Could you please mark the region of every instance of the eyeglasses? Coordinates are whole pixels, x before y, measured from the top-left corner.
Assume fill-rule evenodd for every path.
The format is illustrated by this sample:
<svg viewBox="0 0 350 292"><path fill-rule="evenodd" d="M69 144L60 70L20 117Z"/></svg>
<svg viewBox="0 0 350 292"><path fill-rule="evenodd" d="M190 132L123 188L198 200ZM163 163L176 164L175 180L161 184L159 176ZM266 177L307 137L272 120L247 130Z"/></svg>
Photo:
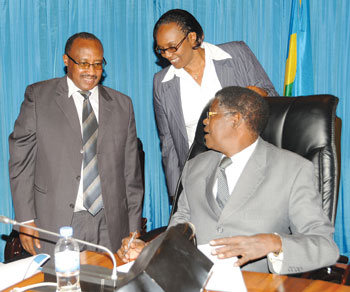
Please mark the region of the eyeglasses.
<svg viewBox="0 0 350 292"><path fill-rule="evenodd" d="M230 111L218 112L214 112L208 111L207 114L207 119L209 120L211 116L219 114L226 114L230 113L233 114L238 112L234 111Z"/></svg>
<svg viewBox="0 0 350 292"><path fill-rule="evenodd" d="M71 57L67 54L66 54L68 58L76 64L80 69L84 69L85 70L90 68L90 66L94 66L92 67L97 70L102 70L107 63L104 57L102 62L94 63L91 64L87 62L78 62L76 61Z"/></svg>
<svg viewBox="0 0 350 292"><path fill-rule="evenodd" d="M189 33L187 33L183 39L174 47L170 47L163 49L162 49L157 46L156 48L156 52L161 55L165 54L166 50L167 51L170 53L175 53L180 47L184 41L187 37Z"/></svg>

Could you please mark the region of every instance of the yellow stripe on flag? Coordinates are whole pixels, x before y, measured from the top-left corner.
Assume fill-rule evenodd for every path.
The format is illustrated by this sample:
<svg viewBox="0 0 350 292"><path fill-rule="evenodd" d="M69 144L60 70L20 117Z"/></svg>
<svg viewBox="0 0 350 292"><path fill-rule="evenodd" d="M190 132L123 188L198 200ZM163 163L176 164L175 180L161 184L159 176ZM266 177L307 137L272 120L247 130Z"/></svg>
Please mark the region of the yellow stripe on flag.
<svg viewBox="0 0 350 292"><path fill-rule="evenodd" d="M297 62L297 37L296 33L295 33L290 36L289 48L289 52L288 57L286 61L285 78L284 84L284 88L294 82L296 74Z"/></svg>

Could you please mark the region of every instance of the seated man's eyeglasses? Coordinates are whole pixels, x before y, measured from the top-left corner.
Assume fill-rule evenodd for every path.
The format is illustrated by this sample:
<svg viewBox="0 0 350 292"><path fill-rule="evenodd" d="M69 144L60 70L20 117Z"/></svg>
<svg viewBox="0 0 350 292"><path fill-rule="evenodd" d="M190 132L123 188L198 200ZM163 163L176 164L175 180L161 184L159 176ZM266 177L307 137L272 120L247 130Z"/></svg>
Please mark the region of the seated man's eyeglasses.
<svg viewBox="0 0 350 292"><path fill-rule="evenodd" d="M228 111L218 112L214 112L208 111L207 114L207 119L210 119L211 116L219 114L227 114L229 113L234 114L238 112L234 111Z"/></svg>
<svg viewBox="0 0 350 292"><path fill-rule="evenodd" d="M94 63L91 64L87 62L78 62L76 61L71 57L67 54L66 54L69 59L77 65L81 69L89 69L90 66L92 66L97 70L102 70L107 63L104 57L102 62Z"/></svg>
<svg viewBox="0 0 350 292"><path fill-rule="evenodd" d="M189 33L187 33L183 39L174 47L169 47L164 49L160 48L157 45L156 50L156 52L160 55L161 55L165 54L166 50L168 53L175 53L180 47L184 41L187 37Z"/></svg>

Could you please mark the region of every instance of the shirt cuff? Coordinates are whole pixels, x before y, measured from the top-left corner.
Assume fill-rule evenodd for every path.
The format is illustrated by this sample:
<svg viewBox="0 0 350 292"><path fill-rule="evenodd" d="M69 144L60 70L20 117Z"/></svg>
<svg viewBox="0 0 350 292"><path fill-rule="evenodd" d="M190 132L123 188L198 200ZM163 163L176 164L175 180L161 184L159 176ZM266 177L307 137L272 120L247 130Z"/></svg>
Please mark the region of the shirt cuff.
<svg viewBox="0 0 350 292"><path fill-rule="evenodd" d="M283 259L283 251L276 256L272 252L267 255L267 257L270 262L271 263L274 270L277 274L281 274L280 273L282 269Z"/></svg>
<svg viewBox="0 0 350 292"><path fill-rule="evenodd" d="M274 269L275 273L280 274L282 268L283 260L283 245L279 253L278 254L271 252L267 255L268 260L269 260L272 265L273 269ZM274 234L280 237L281 238L279 234L275 233ZM282 243L282 238L281 241Z"/></svg>

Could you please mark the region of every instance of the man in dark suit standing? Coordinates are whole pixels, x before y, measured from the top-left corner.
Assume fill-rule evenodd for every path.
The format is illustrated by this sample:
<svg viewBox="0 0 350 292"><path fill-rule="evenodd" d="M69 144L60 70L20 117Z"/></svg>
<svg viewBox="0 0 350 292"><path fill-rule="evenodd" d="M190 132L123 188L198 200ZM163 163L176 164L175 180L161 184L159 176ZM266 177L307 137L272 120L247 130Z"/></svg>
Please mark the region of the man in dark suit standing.
<svg viewBox="0 0 350 292"><path fill-rule="evenodd" d="M106 61L103 56L103 47L99 39L89 33L82 32L71 36L67 41L63 58L64 63L67 67L67 76L41 82L28 86L18 119L16 120L13 133L9 136L10 159L9 163L10 181L14 205L16 220L35 226L57 232L61 226L69 225L73 227L75 237L108 247L115 252L121 244L121 239L131 232L140 230L143 189L138 154L136 129L133 108L130 98L121 93L99 84ZM55 238L21 227L19 231L22 245L29 253L44 252L53 253Z"/></svg>

